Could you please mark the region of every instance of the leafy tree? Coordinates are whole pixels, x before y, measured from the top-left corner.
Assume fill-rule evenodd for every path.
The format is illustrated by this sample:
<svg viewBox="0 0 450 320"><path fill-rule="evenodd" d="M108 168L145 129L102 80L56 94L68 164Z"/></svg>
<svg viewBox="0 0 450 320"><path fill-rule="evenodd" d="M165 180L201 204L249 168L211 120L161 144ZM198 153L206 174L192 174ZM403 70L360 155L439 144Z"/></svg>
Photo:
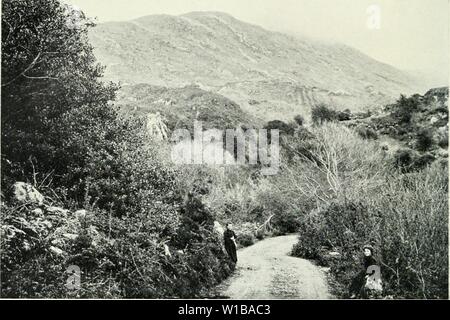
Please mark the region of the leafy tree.
<svg viewBox="0 0 450 320"><path fill-rule="evenodd" d="M314 124L321 124L325 122L329 122L338 120L338 115L337 111L334 110L324 104L320 104L315 106L312 108L312 120Z"/></svg>
<svg viewBox="0 0 450 320"><path fill-rule="evenodd" d="M4 0L2 4L2 93L1 97L2 153L2 178L6 173L13 178L22 178L30 173L29 159L33 159L38 172L48 172L52 170L57 178L76 162L82 166L87 149L70 142L77 138L78 141L99 141L98 133L102 136L115 135L109 130L116 119L116 111L107 103L114 98L117 85L101 83L102 67L96 63L92 48L88 41L88 29L94 24L83 13L56 0Z"/></svg>
<svg viewBox="0 0 450 320"><path fill-rule="evenodd" d="M418 100L414 96L408 98L402 94L395 104L391 106L391 110L392 116L400 122L405 124L410 123L413 113L417 111L419 106Z"/></svg>

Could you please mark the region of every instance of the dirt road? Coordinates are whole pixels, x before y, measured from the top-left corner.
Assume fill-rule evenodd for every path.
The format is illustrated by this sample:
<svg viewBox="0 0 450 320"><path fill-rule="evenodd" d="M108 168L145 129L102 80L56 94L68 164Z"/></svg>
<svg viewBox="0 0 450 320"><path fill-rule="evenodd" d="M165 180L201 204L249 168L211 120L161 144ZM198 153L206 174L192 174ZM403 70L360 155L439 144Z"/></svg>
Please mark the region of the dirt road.
<svg viewBox="0 0 450 320"><path fill-rule="evenodd" d="M292 247L297 241L297 235L288 235L263 240L251 246L238 251L238 264L235 273L228 279L218 287L216 291L221 297L233 299L328 299L333 298L329 292L326 281L326 277L320 268L311 263L310 261L289 256L289 253Z"/></svg>

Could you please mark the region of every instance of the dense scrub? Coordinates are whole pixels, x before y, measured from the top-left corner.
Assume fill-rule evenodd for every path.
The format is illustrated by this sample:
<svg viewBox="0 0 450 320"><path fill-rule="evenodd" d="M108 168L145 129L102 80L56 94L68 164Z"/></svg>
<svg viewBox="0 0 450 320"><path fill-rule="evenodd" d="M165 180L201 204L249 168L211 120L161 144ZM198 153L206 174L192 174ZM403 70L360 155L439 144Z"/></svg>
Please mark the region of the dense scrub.
<svg viewBox="0 0 450 320"><path fill-rule="evenodd" d="M375 143L360 144L361 139L351 130L348 134L347 145L343 147L340 139L323 144L325 154L330 155L327 162L321 161L315 169L314 178L318 179L324 170L328 177L316 185L323 193L322 200L316 208L302 217L299 232L299 242L293 249L293 255L317 260L319 264L331 267L330 271L337 284L337 294L348 298L348 288L352 279L361 269L361 255L363 245L369 243L376 247L376 254L381 265L383 279L385 283L384 295L409 298L448 298L448 229L448 168L446 163L436 162L419 171L408 173L398 172L392 164L392 159L381 151L374 150ZM338 136L345 129L329 125L317 130L323 136ZM372 149L372 158L368 153Z"/></svg>
<svg viewBox="0 0 450 320"><path fill-rule="evenodd" d="M3 297L191 297L200 296L205 289L216 284L231 272L231 265L222 248L220 235L214 231L214 214L205 209L203 194L192 188L183 188L179 170L168 161L167 145L153 138L147 130L144 117L122 117L112 104L117 86L100 82L102 68L96 64L87 36L87 30L92 24L83 14L55 0L27 1L2 2L2 150L1 293ZM81 287L74 290L66 286L72 265L81 270ZM19 199L32 185L43 195L42 201L32 201L27 197ZM17 181L29 182L22 191L18 191ZM188 199L180 190L191 191Z"/></svg>

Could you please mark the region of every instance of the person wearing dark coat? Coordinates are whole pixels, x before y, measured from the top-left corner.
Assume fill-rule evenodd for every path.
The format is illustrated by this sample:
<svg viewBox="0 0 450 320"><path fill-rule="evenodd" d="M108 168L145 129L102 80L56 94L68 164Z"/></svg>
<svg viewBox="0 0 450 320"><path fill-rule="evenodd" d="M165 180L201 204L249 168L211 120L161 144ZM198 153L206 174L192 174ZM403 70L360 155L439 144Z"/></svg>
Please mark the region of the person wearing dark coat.
<svg viewBox="0 0 450 320"><path fill-rule="evenodd" d="M350 298L357 298L355 297L365 298L365 294L364 289L367 278L372 274L367 273L370 266L377 265L377 262L373 255L374 255L374 248L370 245L365 245L363 248L364 253L363 262L363 269L355 277L352 282L350 286L349 292L350 294Z"/></svg>
<svg viewBox="0 0 450 320"><path fill-rule="evenodd" d="M224 233L224 245L227 252L230 257L231 260L235 263L237 263L237 258L236 247L237 249L236 242L236 235L234 231L232 229L232 225L231 223L227 223L225 232Z"/></svg>

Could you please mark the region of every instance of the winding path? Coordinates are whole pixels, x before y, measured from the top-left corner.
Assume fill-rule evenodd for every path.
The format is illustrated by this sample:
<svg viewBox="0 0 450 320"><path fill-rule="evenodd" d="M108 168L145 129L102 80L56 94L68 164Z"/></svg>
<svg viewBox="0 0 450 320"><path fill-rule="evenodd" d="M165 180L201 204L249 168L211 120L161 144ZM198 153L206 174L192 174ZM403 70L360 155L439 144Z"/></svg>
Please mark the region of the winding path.
<svg viewBox="0 0 450 320"><path fill-rule="evenodd" d="M321 269L307 260L288 256L292 247L297 241L297 235L286 235L267 239L260 241L253 245L242 249L238 251L238 263L235 273L220 285L216 290L221 297L233 299L332 299L333 297L329 292L325 274Z"/></svg>

